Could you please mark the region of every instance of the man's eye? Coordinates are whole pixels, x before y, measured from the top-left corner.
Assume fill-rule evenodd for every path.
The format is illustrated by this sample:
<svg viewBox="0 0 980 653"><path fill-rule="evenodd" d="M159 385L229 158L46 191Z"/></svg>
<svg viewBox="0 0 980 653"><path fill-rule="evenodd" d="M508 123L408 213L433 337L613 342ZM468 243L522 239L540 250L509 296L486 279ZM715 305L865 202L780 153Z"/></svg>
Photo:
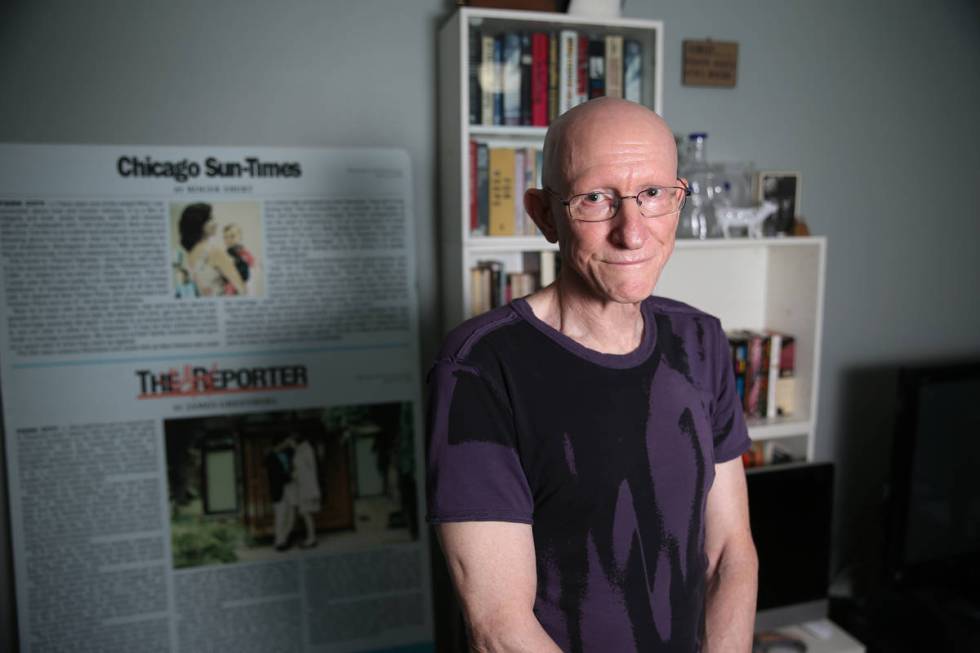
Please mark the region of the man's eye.
<svg viewBox="0 0 980 653"><path fill-rule="evenodd" d="M594 193L589 193L585 195L586 201L590 203L597 203L603 201L605 196L603 194L596 192L592 192Z"/></svg>
<svg viewBox="0 0 980 653"><path fill-rule="evenodd" d="M661 195L662 191L660 188L652 187L642 191L641 196L644 198L655 198Z"/></svg>

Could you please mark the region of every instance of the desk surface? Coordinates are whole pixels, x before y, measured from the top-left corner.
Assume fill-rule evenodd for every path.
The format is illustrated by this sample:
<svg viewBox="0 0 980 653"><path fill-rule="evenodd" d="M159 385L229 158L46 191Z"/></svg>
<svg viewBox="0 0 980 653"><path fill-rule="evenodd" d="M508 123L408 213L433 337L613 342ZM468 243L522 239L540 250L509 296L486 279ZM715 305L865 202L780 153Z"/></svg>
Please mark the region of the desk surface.
<svg viewBox="0 0 980 653"><path fill-rule="evenodd" d="M858 641L828 619L822 619L814 621L777 629L779 633L795 638L806 644L806 653L865 653L865 647ZM771 653L782 653L782 649L770 649Z"/></svg>

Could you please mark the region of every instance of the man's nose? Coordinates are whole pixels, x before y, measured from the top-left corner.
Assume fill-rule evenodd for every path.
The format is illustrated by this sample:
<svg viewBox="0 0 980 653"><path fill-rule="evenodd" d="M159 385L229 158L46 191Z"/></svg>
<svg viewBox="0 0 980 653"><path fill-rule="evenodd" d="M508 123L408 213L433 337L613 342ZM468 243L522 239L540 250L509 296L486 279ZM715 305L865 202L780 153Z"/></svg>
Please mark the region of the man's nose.
<svg viewBox="0 0 980 653"><path fill-rule="evenodd" d="M640 212L640 209L635 197L623 197L617 214L614 219L613 229L611 234L614 244L627 249L638 249L642 247L648 234L644 218Z"/></svg>

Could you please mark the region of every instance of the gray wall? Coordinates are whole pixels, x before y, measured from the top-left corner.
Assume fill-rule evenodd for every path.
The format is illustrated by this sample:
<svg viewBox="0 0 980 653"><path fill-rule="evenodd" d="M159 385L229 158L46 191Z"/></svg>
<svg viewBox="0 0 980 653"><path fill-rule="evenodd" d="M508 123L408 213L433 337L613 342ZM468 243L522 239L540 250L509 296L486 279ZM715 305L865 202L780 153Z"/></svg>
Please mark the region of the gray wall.
<svg viewBox="0 0 980 653"><path fill-rule="evenodd" d="M801 211L814 233L828 236L825 313L816 450L818 458L838 462L835 567L853 567L860 580L877 572L865 567L875 558L883 483L889 466L895 391L895 367L903 361L950 360L968 353L980 358L980 13L976 0L823 0L819 2L796 0L692 0L669 2L627 1L626 15L664 20L664 116L676 132L708 131L709 156L716 161L749 160L761 168L802 171ZM681 41L706 38L739 42L738 80L736 89L709 89L681 86Z"/></svg>
<svg viewBox="0 0 980 653"><path fill-rule="evenodd" d="M753 160L758 166L802 171L802 211L814 232L830 237L817 453L822 458L842 461L840 487L848 492L838 529L839 566L849 561L848 548L876 503L877 484L888 460L879 449L887 444L888 391L862 395L871 379L897 362L980 352L980 302L976 301L980 267L980 122L980 10L973 0L904 1L698 0L669 2L627 1L625 15L665 20L664 115L677 132L708 130L713 160ZM442 0L152 2L7 1L0 11L0 142L49 142L313 146L320 145L371 145L405 147L414 165L423 355L428 359L438 335L436 229L435 32L452 3ZM731 91L681 87L681 39L706 37L740 42L738 87ZM8 621L0 621L0 632L10 633Z"/></svg>

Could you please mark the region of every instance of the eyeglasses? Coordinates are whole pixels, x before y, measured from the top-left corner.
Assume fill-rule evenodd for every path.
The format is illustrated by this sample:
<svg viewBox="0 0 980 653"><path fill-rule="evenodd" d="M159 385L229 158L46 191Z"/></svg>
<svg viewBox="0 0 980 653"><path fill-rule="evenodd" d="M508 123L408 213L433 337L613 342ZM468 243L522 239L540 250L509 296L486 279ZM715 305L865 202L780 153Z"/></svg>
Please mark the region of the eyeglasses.
<svg viewBox="0 0 980 653"><path fill-rule="evenodd" d="M683 208L686 199L691 193L690 189L683 185L667 187L651 186L632 196L621 196L614 192L596 191L575 195L565 199L548 187L544 189L553 195L567 207L569 215L572 219L587 222L600 222L609 220L615 217L624 199L635 199L641 215L648 218L660 217L678 212Z"/></svg>

